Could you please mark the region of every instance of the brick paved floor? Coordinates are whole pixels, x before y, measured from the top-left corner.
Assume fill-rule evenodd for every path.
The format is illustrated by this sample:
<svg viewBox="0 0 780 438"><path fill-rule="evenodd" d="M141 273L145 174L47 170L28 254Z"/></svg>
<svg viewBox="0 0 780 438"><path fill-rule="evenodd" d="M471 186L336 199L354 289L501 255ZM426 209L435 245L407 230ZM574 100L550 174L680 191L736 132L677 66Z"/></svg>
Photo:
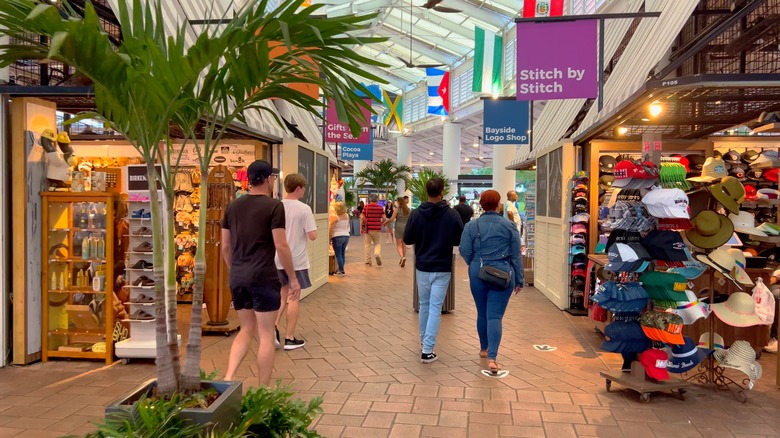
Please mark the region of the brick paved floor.
<svg viewBox="0 0 780 438"><path fill-rule="evenodd" d="M400 268L393 250L385 245L383 267L368 267L359 262L363 243L353 237L346 268L348 277L332 277L330 283L302 302L299 335L308 341L305 348L289 352L277 351L275 377L293 385L300 398L324 396L324 413L316 420L316 429L326 437L553 437L719 437L780 437L780 392L774 382L776 355L764 354L761 360L765 373L745 404L737 403L730 394L694 386L683 401L663 394L654 396L650 404L639 403L637 394L615 386L608 394L598 372L621 366L618 356L600 352L592 323L587 319L560 312L533 287L512 298L504 322L504 337L498 359L511 374L503 379L490 379L479 374L486 365L479 359L473 306L463 263L456 268L456 311L443 317L436 351L440 361L429 365L420 365L417 320L411 301L412 267ZM152 363L117 364L106 367L96 362L54 361L21 368L0 369L0 437L43 437L85 433L93 429L90 422L101 418L105 404L154 375ZM203 369L224 372L232 338L209 336L203 340ZM250 385L254 385L255 364L249 356L238 373ZM558 347L554 352L540 352L531 348L536 343Z"/></svg>

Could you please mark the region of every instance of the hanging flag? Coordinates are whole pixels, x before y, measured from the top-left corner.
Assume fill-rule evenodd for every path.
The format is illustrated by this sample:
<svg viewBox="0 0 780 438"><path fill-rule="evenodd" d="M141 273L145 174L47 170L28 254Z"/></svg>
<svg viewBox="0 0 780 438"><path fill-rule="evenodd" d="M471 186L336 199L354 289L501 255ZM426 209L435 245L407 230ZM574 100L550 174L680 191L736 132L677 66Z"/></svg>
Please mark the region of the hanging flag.
<svg viewBox="0 0 780 438"><path fill-rule="evenodd" d="M389 130L394 130L399 132L403 132L403 121L402 117L403 111L403 96L390 93L383 89L384 104L386 109L383 122L387 126Z"/></svg>
<svg viewBox="0 0 780 438"><path fill-rule="evenodd" d="M502 37L479 27L475 27L475 49L472 91L478 93L500 94L502 90L502 68L503 52Z"/></svg>
<svg viewBox="0 0 780 438"><path fill-rule="evenodd" d="M443 100L438 91L443 79L445 72L446 71L434 68L426 68L428 95L428 114L439 115L447 115L447 112L443 104Z"/></svg>
<svg viewBox="0 0 780 438"><path fill-rule="evenodd" d="M564 0L524 0L524 6L522 12L522 17L525 18L543 17L558 16L563 16Z"/></svg>
<svg viewBox="0 0 780 438"><path fill-rule="evenodd" d="M443 76L441 82L437 91L437 93L442 99L442 104L445 110L446 115L450 112L450 73L448 70Z"/></svg>

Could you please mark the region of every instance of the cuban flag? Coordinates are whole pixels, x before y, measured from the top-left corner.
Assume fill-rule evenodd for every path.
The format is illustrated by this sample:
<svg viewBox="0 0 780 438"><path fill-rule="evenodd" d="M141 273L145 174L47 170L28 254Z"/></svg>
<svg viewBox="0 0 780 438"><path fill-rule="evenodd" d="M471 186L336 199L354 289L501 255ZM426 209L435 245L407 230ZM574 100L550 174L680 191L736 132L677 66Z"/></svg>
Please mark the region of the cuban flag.
<svg viewBox="0 0 780 438"><path fill-rule="evenodd" d="M434 68L426 68L428 96L428 114L438 115L443 116L448 114L447 108L450 103L444 100L449 98L449 76L446 71ZM440 88L444 88L444 92L440 94Z"/></svg>

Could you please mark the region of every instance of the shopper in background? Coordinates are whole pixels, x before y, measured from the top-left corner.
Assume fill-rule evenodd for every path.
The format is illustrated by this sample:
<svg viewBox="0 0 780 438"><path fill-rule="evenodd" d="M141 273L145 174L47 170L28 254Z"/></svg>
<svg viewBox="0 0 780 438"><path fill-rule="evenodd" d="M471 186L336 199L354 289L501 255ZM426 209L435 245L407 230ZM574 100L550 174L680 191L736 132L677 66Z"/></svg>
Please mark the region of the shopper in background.
<svg viewBox="0 0 780 438"><path fill-rule="evenodd" d="M286 219L286 236L291 249L295 274L302 290L312 286L309 276L308 241L317 239L317 228L311 207L299 200L304 196L307 181L303 175L295 173L285 176L283 184L287 196L283 201ZM281 306L276 320L275 327L276 344L277 348L282 346L278 327L281 321L282 316L286 314L286 322L285 338L283 346L285 350L291 350L303 347L306 342L295 337L299 312L300 296L294 297L290 295L288 286L289 278L284 270L278 255L275 260L279 273L279 278L282 285L281 292Z"/></svg>
<svg viewBox="0 0 780 438"><path fill-rule="evenodd" d="M426 190L429 200L412 212L408 220L403 237L406 244L415 246L415 258L416 278L419 297L419 312L420 336L422 345L421 362L425 364L437 361L437 356L433 351L441 320L441 310L451 280L453 259L453 248L459 244L463 226L460 217L443 198L444 184L442 178L433 178L426 183Z"/></svg>
<svg viewBox="0 0 780 438"><path fill-rule="evenodd" d="M357 206L358 217L361 217L364 209L365 205L363 201L359 201L358 205Z"/></svg>
<svg viewBox="0 0 780 438"><path fill-rule="evenodd" d="M350 221L344 202L337 202L334 206L334 214L329 217L329 238L333 247L337 264L337 270L335 275L340 276L346 275L344 269L346 248L350 237Z"/></svg>
<svg viewBox="0 0 780 438"><path fill-rule="evenodd" d="M500 194L494 190L487 190L480 196L480 203L485 213L465 227L459 249L461 255L469 266L469 276L470 286L477 310L477 328L480 344L480 357L487 358L489 370L494 373L500 371L501 367L497 361L497 355L502 336L502 320L512 292L519 293L522 289L524 282L524 274L520 251L520 235L514 224L504 219L497 211L500 205ZM479 278L479 272L483 264L494 267L503 271L512 273L512 281L506 290L495 290Z"/></svg>
<svg viewBox="0 0 780 438"><path fill-rule="evenodd" d="M391 219L395 225L395 235L397 250L400 258L399 263L400 267L405 267L406 259L406 246L403 240L404 233L411 210L407 204L407 197L399 197L397 200L397 205L395 210Z"/></svg>
<svg viewBox="0 0 780 438"><path fill-rule="evenodd" d="M506 205L504 209L504 216L514 223L519 233L521 229L522 220L517 207L518 195L514 190L510 190L512 191L507 192L507 200Z"/></svg>
<svg viewBox="0 0 780 438"><path fill-rule="evenodd" d="M289 281L289 296L299 298L301 288L295 274L292 256L285 232L285 209L281 202L268 196L279 172L266 161L258 160L248 166L247 175L250 186L248 194L232 201L227 207L222 225L221 238L222 245L221 254L229 270L229 278L233 305L240 319L240 330L231 347L225 380L234 381L236 371L248 350L253 338L257 333L259 344L257 358L257 376L261 386L269 384L274 365L274 324L281 301L281 285L273 257L277 253Z"/></svg>
<svg viewBox="0 0 780 438"><path fill-rule="evenodd" d="M472 207L467 204L465 196L461 195L458 199L459 199L459 203L454 208L459 214L464 225L464 226L470 221L474 214Z"/></svg>
<svg viewBox="0 0 780 438"><path fill-rule="evenodd" d="M361 229L364 234L365 244L365 264L371 266L372 264L372 251L378 266L382 266L381 253L381 228L386 219L384 215L384 209L378 205L378 196L372 193L369 197L369 203L363 209L361 217Z"/></svg>
<svg viewBox="0 0 780 438"><path fill-rule="evenodd" d="M384 210L385 216L385 221L384 225L387 235L387 244L391 244L395 241L394 232L394 226L392 217L393 217L395 209L394 206L394 202L388 199L385 204Z"/></svg>

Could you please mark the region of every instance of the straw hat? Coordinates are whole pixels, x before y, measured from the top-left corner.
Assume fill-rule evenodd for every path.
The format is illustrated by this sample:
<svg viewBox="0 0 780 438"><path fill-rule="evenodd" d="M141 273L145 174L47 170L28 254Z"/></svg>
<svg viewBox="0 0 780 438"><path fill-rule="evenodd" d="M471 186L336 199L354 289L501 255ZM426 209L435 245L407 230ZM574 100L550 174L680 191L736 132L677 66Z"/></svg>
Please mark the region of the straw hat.
<svg viewBox="0 0 780 438"><path fill-rule="evenodd" d="M709 187L709 189L713 197L717 200L730 212L736 214L740 213L739 204L745 200L745 189L741 182L736 178L729 176L724 176L720 182Z"/></svg>
<svg viewBox="0 0 780 438"><path fill-rule="evenodd" d="M722 367L736 369L746 374L750 381L748 387L751 390L756 381L762 377L762 367L756 360L756 353L752 346L747 341L741 340L736 340L728 350L717 350L712 354Z"/></svg>
<svg viewBox="0 0 780 438"><path fill-rule="evenodd" d="M737 264L737 260L733 254L723 249L717 249L708 254L699 254L695 257L700 261L714 268L723 275L736 283L747 285L752 285L754 284L744 269ZM743 267L745 262L742 262Z"/></svg>
<svg viewBox="0 0 780 438"><path fill-rule="evenodd" d="M755 310L755 303L751 295L743 292L735 292L731 294L726 302L712 304L711 308L718 318L727 324L734 327L747 327L762 324L762 322Z"/></svg>
<svg viewBox="0 0 780 438"><path fill-rule="evenodd" d="M686 230L686 238L694 245L703 249L709 249L716 248L726 243L731 237L734 231L734 225L726 216L720 215L711 210L703 210L692 219L693 228Z"/></svg>

